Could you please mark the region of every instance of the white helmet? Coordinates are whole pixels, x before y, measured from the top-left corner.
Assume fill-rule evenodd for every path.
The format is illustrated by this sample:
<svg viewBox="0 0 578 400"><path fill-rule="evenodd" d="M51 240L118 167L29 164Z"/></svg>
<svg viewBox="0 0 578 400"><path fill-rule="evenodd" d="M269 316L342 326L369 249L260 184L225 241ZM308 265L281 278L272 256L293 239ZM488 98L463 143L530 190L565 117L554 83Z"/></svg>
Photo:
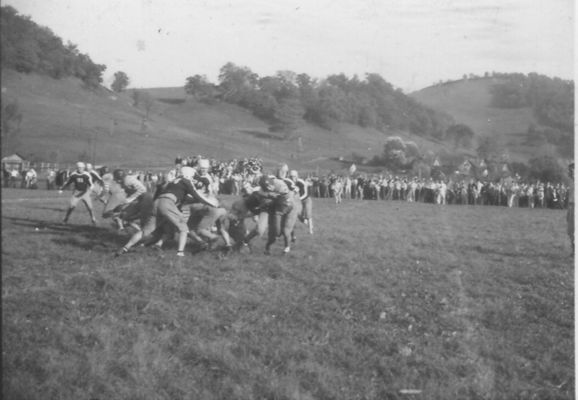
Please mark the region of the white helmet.
<svg viewBox="0 0 578 400"><path fill-rule="evenodd" d="M287 164L281 164L278 169L277 172L277 177L280 178L284 178L286 177L289 170L289 168Z"/></svg>
<svg viewBox="0 0 578 400"><path fill-rule="evenodd" d="M210 163L208 159L200 159L198 162L198 167L204 169L209 169L210 167Z"/></svg>
<svg viewBox="0 0 578 400"><path fill-rule="evenodd" d="M183 178L191 180L194 177L195 173L195 169L191 167L186 166L181 168L181 174Z"/></svg>
<svg viewBox="0 0 578 400"><path fill-rule="evenodd" d="M296 170L291 170L289 174L289 177L292 178L298 178L298 171Z"/></svg>
<svg viewBox="0 0 578 400"><path fill-rule="evenodd" d="M79 161L79 162L76 163L77 170L78 169L82 169L86 168L86 166L84 162Z"/></svg>
<svg viewBox="0 0 578 400"><path fill-rule="evenodd" d="M86 169L90 171L90 169L91 171L93 167L91 163L86 163Z"/></svg>

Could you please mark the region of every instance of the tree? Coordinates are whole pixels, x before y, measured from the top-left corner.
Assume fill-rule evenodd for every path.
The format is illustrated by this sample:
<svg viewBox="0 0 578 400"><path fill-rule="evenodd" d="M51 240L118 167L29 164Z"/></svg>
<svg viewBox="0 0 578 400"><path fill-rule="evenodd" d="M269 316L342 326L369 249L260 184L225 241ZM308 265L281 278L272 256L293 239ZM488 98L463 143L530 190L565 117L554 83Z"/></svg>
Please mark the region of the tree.
<svg viewBox="0 0 578 400"><path fill-rule="evenodd" d="M271 128L274 131L280 131L285 133L285 139L290 138L292 133L302 125L305 112L303 107L298 98L287 98L281 100L274 114L275 121Z"/></svg>
<svg viewBox="0 0 578 400"><path fill-rule="evenodd" d="M273 94L266 92L262 91L258 91L251 99L251 110L253 111L254 115L267 121L273 121L275 118L275 114L278 110L279 105L276 99Z"/></svg>
<svg viewBox="0 0 578 400"><path fill-rule="evenodd" d="M393 168L399 168L407 164L406 149L406 145L401 137L394 136L387 138L387 139L384 145L383 156L383 160L386 166Z"/></svg>
<svg viewBox="0 0 578 400"><path fill-rule="evenodd" d="M280 88L276 94L277 101L283 98L293 98L298 97L299 93L299 89L297 83L297 74L291 71L286 70L282 71L277 71L276 77L280 84Z"/></svg>
<svg viewBox="0 0 578 400"><path fill-rule="evenodd" d="M498 158L501 153L499 144L496 138L492 136L485 136L480 139L477 149L478 158L490 161Z"/></svg>
<svg viewBox="0 0 578 400"><path fill-rule="evenodd" d="M94 89L98 87L102 82L102 74L106 69L106 65L97 64L93 63L89 56L85 54L79 54L77 64L77 75L84 83L87 89Z"/></svg>
<svg viewBox="0 0 578 400"><path fill-rule="evenodd" d="M508 163L506 168L513 174L516 174L523 178L527 177L529 173L529 168L525 163L521 162L511 162L513 163ZM502 165L501 169L504 169L503 164Z"/></svg>
<svg viewBox="0 0 578 400"><path fill-rule="evenodd" d="M474 136L473 130L468 126L464 124L452 124L446 131L445 138L452 141L456 150L460 145L465 148L471 147Z"/></svg>
<svg viewBox="0 0 578 400"><path fill-rule="evenodd" d="M107 67L103 65L95 64L88 55L80 54L74 44L63 45L62 39L57 36L48 28L37 25L29 17L20 15L12 6L2 6L0 14L0 49L2 56L1 60L2 66L26 73L35 72L48 75L56 79L69 76L74 76L80 78L88 88L96 88L102 81L102 73Z"/></svg>
<svg viewBox="0 0 578 400"><path fill-rule="evenodd" d="M204 103L208 104L212 104L217 96L218 92L214 85L210 83L205 75L198 75L198 74L191 77L188 77L185 86L185 92L193 97L197 100Z"/></svg>
<svg viewBox="0 0 578 400"><path fill-rule="evenodd" d="M543 182L561 182L564 178L564 171L555 158L548 155L543 156L534 158L529 161L530 170L529 174L531 178L539 179Z"/></svg>
<svg viewBox="0 0 578 400"><path fill-rule="evenodd" d="M23 117L17 99L3 106L2 114L1 137L3 150L8 151L15 151L19 144L19 137L20 129Z"/></svg>
<svg viewBox="0 0 578 400"><path fill-rule="evenodd" d="M122 71L119 71L114 74L114 80L112 84L111 85L111 89L116 92L119 93L125 90L127 86L128 86L130 82L129 78L126 73Z"/></svg>
<svg viewBox="0 0 578 400"><path fill-rule="evenodd" d="M315 119L313 115L315 111L315 107L318 101L318 93L316 89L316 81L312 79L309 75L303 73L298 75L297 75L296 79L299 92L299 96L302 104L305 109L305 113L304 118L313 122Z"/></svg>
<svg viewBox="0 0 578 400"><path fill-rule="evenodd" d="M345 94L339 87L331 85L323 84L319 90L318 101L316 108L316 112L317 122L321 124L321 126L328 127L332 120L340 122L345 121L347 114L347 99Z"/></svg>
<svg viewBox="0 0 578 400"><path fill-rule="evenodd" d="M421 157L419 149L416 143L412 141L405 142L405 152L407 157L410 158L419 158Z"/></svg>
<svg viewBox="0 0 578 400"><path fill-rule="evenodd" d="M247 105L250 101L249 97L256 88L258 80L258 75L254 73L247 67L239 67L233 63L229 62L220 69L219 77L220 87L222 91L222 95L224 100L231 103L238 104L243 106Z"/></svg>
<svg viewBox="0 0 578 400"><path fill-rule="evenodd" d="M34 41L30 40L25 40L17 47L16 52L15 67L17 71L27 73L29 73L36 70L39 64L38 49L37 45Z"/></svg>

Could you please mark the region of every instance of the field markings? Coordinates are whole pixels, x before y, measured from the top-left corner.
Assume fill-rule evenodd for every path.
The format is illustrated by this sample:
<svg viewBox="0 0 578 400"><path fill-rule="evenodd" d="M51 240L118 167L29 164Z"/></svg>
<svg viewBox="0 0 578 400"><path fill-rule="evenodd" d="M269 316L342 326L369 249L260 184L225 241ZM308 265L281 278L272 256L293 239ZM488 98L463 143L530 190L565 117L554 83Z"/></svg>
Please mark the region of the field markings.
<svg viewBox="0 0 578 400"><path fill-rule="evenodd" d="M495 390L495 375L493 366L480 354L479 334L474 323L471 321L472 309L470 308L471 300L467 293L462 277L463 273L462 269L458 267L461 264L459 258L452 252L448 252L447 256L451 259L451 264L457 266L449 272L448 280L455 286L458 303L457 307L452 313L465 325L465 331L463 335L463 339L465 355L470 363L475 366L475 375L472 383L475 388L485 396L493 397ZM438 237L451 237L451 224L447 223L442 223L437 228L444 233ZM441 241L438 245L442 246Z"/></svg>
<svg viewBox="0 0 578 400"><path fill-rule="evenodd" d="M495 377L494 368L479 354L478 335L476 328L470 320L470 308L468 305L469 299L463 284L462 277L462 271L458 269L451 271L449 278L457 286L458 290L457 294L459 302L458 308L455 313L466 327L464 338L466 355L471 363L476 365L476 375L473 383L483 394L491 397L494 393L494 387Z"/></svg>

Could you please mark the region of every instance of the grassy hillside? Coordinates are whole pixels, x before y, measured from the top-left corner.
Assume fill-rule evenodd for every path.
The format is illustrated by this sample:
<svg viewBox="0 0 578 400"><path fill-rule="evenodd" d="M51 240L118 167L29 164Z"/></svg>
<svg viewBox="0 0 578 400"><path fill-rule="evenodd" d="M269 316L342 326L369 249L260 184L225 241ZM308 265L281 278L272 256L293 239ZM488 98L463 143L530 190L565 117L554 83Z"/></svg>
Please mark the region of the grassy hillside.
<svg viewBox="0 0 578 400"><path fill-rule="evenodd" d="M219 148L217 143L209 138L201 141L196 133L175 125L155 112L149 122L143 124L144 112L131 106L132 102L127 95L120 95L101 89L97 91L89 91L83 88L80 81L73 78L58 80L33 74L19 74L13 71L7 70L2 73L2 102L17 100L23 117L20 136L20 152L26 156L34 155L39 159L63 162L77 160L83 152L91 156L95 145L96 162L124 165L149 163L153 165L171 159L184 148L192 148L193 144L202 152L216 152Z"/></svg>
<svg viewBox="0 0 578 400"><path fill-rule="evenodd" d="M2 102L18 101L23 118L21 126L19 153L43 161L74 162L80 157L91 160L94 153L96 163L130 166L164 166L171 163L176 155L203 155L220 159L259 156L270 166L282 161L302 170L341 170L345 165L334 160L340 156L350 160L353 153L369 158L381 152L386 135L381 132L343 124L330 131L307 124L293 134L292 138L285 140L278 134L269 133L267 125L246 110L226 103L220 103L210 106L199 103L186 96L182 88L147 89L156 100L149 120L143 124L144 110L133 107L129 93L115 94L102 88L97 91L86 91L78 79L72 78L57 80L34 74L22 74L6 69L2 75ZM415 140L424 151L442 149L443 145L401 132L389 132L409 140ZM298 145L300 136L302 147Z"/></svg>
<svg viewBox="0 0 578 400"><path fill-rule="evenodd" d="M410 94L413 98L433 108L447 113L455 117L456 121L470 126L478 136L491 136L496 137L501 145L508 149L513 161L525 161L545 150L531 143L527 134L529 126L533 124L540 127L534 116L530 107L514 109L505 109L490 107L491 98L490 87L498 81L492 78L482 78L471 80L463 80L429 87Z"/></svg>
<svg viewBox="0 0 578 400"><path fill-rule="evenodd" d="M289 255L282 257L280 243L273 247L273 256L263 256L264 242L256 239L253 254L233 254L223 259L207 251L176 260L174 246L159 254L145 248L116 259L112 254L127 239L103 226L91 227L84 208L74 213L68 226L60 224L69 197L52 192L3 189L2 194L2 298L3 398L8 399L291 399L401 399L573 399L575 394L574 343L573 260L563 226L564 213L558 210L496 207L454 206L443 207L418 203L369 201L346 201L337 207L331 199L315 199L316 235L309 237L303 224L297 227L298 240Z"/></svg>

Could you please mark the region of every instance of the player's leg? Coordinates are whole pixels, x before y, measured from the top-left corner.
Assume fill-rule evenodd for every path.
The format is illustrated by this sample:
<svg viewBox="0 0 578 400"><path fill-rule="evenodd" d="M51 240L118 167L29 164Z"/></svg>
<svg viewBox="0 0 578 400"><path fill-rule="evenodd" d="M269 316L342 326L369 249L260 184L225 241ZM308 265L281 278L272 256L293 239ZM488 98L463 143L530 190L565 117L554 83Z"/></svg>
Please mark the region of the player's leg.
<svg viewBox="0 0 578 400"><path fill-rule="evenodd" d="M169 198L164 198L160 197L158 205L158 215L161 215L168 220L170 224L174 226L178 231L178 239L177 256L184 256L184 251L186 244L189 231L186 218L178 208L173 200Z"/></svg>
<svg viewBox="0 0 578 400"><path fill-rule="evenodd" d="M211 231L212 227L215 225L217 218L222 214L218 211L221 209L217 208L208 206L207 207L203 216L201 219L196 232L210 243L214 243L219 239L219 235L216 234Z"/></svg>
<svg viewBox="0 0 578 400"><path fill-rule="evenodd" d="M91 196L92 192L93 191L89 190L82 196L82 200L86 207L89 213L93 225L96 225L96 219L94 213Z"/></svg>
<svg viewBox="0 0 578 400"><path fill-rule="evenodd" d="M81 197L77 196L80 194L75 191L74 191L69 203L69 206L66 212L65 217L63 221L64 224L68 223L69 218L71 214L76 207Z"/></svg>
<svg viewBox="0 0 578 400"><path fill-rule="evenodd" d="M278 233L277 226L281 224L281 215L273 210L268 213L268 239L266 245L265 254L269 254L271 245L275 243Z"/></svg>

